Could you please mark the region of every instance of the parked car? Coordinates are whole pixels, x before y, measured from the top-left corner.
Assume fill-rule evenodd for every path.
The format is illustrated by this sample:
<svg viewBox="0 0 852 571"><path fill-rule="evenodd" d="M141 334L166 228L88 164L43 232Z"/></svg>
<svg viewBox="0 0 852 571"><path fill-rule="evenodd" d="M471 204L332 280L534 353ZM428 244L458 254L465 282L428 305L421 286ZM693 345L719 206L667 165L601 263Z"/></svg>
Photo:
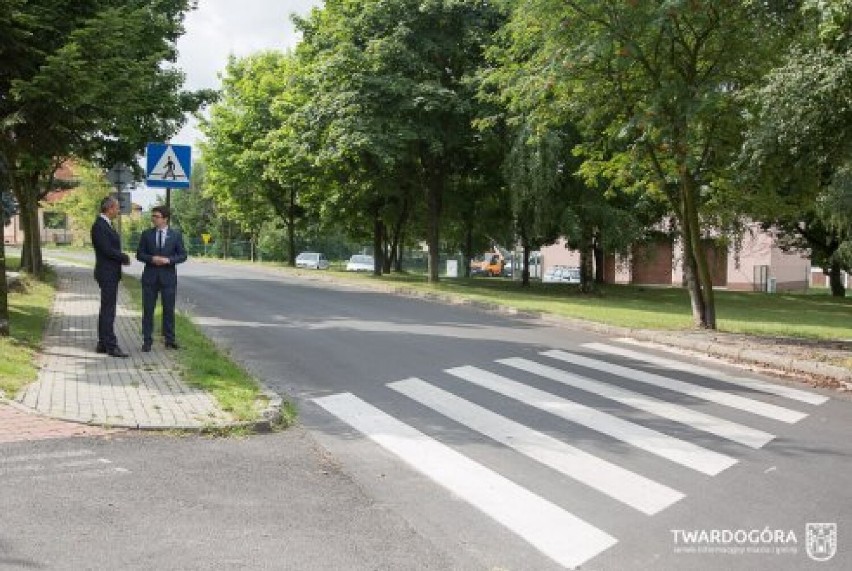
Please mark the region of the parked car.
<svg viewBox="0 0 852 571"><path fill-rule="evenodd" d="M362 272L372 272L374 269L374 265L375 261L373 256L369 255L360 255L356 254L351 256L346 265L346 271Z"/></svg>
<svg viewBox="0 0 852 571"><path fill-rule="evenodd" d="M545 283L563 283L578 284L581 282L580 275L580 269L575 267L558 266L552 266L552 267L545 271L542 280Z"/></svg>
<svg viewBox="0 0 852 571"><path fill-rule="evenodd" d="M322 253L312 252L301 252L296 258L296 268L316 269L323 270L328 269L330 265L328 260Z"/></svg>

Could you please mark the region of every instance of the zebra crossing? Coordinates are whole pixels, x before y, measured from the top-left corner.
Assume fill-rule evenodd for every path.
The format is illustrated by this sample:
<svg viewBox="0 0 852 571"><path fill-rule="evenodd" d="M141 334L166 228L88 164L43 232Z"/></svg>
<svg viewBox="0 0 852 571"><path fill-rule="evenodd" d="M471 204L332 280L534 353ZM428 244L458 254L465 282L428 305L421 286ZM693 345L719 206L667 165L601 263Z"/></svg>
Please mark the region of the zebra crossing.
<svg viewBox="0 0 852 571"><path fill-rule="evenodd" d="M98 477L129 473L128 469L122 467L114 466L111 460L98 456L94 451L86 449L75 449L54 452L13 455L0 457L0 481L5 480L27 479L39 481Z"/></svg>
<svg viewBox="0 0 852 571"><path fill-rule="evenodd" d="M668 482L657 481L622 465L626 460L611 461L569 443L564 432L559 439L460 396L455 391L478 395L479 390L525 408L543 411L569 428L575 425L654 456L661 462L672 463L711 478L733 467L751 451L760 449L777 437L763 427L795 425L829 399L823 395L723 372L604 343L583 344L583 354L561 350L544 350L532 358L506 357L482 366L465 365L445 369L440 373L453 381L450 391L415 376L386 384L385 388L526 458L561 474L640 513L642 518L654 516L687 496ZM555 504L534 490L529 490L444 443L350 392L312 399L318 406L394 455L398 459L510 530L560 565L573 569L617 544L618 539L600 527L573 514L569 506ZM632 410L682 426L688 434L707 434L735 445L722 454L679 433L674 435L619 416L618 410L601 410L556 393L567 387L572 394L590 395ZM755 418L762 428L694 409L709 402L713 411L733 411L737 418ZM668 398L646 394L648 390L687 397L677 404ZM671 378L674 372L685 372L695 383ZM613 358L630 362L631 367L610 362ZM657 370L653 373L640 369L648 364Z"/></svg>

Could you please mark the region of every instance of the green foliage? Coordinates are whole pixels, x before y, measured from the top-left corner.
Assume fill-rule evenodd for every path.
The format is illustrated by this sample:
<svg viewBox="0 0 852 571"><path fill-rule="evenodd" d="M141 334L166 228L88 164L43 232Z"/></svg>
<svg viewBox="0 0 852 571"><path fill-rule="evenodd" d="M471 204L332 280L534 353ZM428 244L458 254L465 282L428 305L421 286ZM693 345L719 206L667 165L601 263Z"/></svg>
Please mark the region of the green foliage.
<svg viewBox="0 0 852 571"><path fill-rule="evenodd" d="M67 216L72 243L77 246L82 246L89 243L91 225L99 213L99 205L101 200L113 191L102 170L90 164L77 164L74 168L78 183L73 192L69 192L53 206L54 210Z"/></svg>
<svg viewBox="0 0 852 571"><path fill-rule="evenodd" d="M781 231L781 244L787 248L808 252L814 264L832 268L832 289L836 295L843 295L844 291L837 276L841 267L851 269L852 236L850 232L849 173L852 168L852 4L847 0L804 1L800 15L800 23L783 54L783 61L768 74L762 83L743 95L750 108L751 114L740 166L744 176L758 191L750 204L752 214Z"/></svg>
<svg viewBox="0 0 852 571"><path fill-rule="evenodd" d="M205 196L212 199L223 216L240 224L243 229L256 236L260 228L276 215L282 216L288 201L279 183L267 175L267 135L278 127L279 122L272 112L272 108L291 74L291 56L271 51L261 53L241 59L231 58L225 71L221 99L211 108L210 119L202 122L202 130L208 138L202 145L202 154L206 172Z"/></svg>
<svg viewBox="0 0 852 571"><path fill-rule="evenodd" d="M51 188L53 172L66 157L74 156L108 166L119 160L130 163L149 140L166 140L179 129L187 112L194 111L213 96L208 91L182 92L183 74L172 66L176 58L175 42L183 31L183 15L195 5L192 0L135 0L117 3L112 0L87 0L71 3L60 0L6 1L0 15L0 25L12 40L1 51L0 89L0 154L14 173L12 185L22 211L25 234L24 266L37 272L41 265L39 236L35 223L38 200Z"/></svg>
<svg viewBox="0 0 852 571"><path fill-rule="evenodd" d="M572 122L582 129L585 141L576 148L583 160L579 170L590 184L638 193L646 201L665 200L684 240L686 264L696 323L707 328L715 325L712 288L707 262L700 240L713 214L710 199L729 177L728 167L739 146L742 114L736 92L757 79L771 61L781 25L765 6L735 0L627 2L619 0L531 0L516 4L510 22L501 35L501 49L494 52L502 68L490 84L504 89L502 96L514 118L530 122L537 134Z"/></svg>
<svg viewBox="0 0 852 571"><path fill-rule="evenodd" d="M25 273L22 278L22 284L13 291L8 293L8 299L10 324L8 336L0 336L0 353L3 357L0 361L0 391L4 391L9 397L13 397L18 390L36 378L39 370L37 365L36 356L41 346L45 327L49 316L55 293L55 274L48 273L45 281L39 281ZM17 265L19 258L9 258L9 265Z"/></svg>
<svg viewBox="0 0 852 571"><path fill-rule="evenodd" d="M202 161L196 161L193 166L189 188L182 191L173 193L171 200L172 214L171 222L180 228L186 239L200 240L203 233L210 234L216 242L221 238L221 225L219 221L220 214L214 201L203 194L207 185L206 164Z"/></svg>
<svg viewBox="0 0 852 571"><path fill-rule="evenodd" d="M413 0L350 2L340 0L326 2L324 9L314 11L311 17L297 22L305 38L298 51L305 64L310 98L302 114L310 119L311 134L319 165L330 181L323 189L349 226L373 227L376 233L383 234L382 226L399 230L410 216L418 193L426 200L426 224L434 279L438 279L436 263L445 193L484 192L476 177L465 177L476 167L477 137L471 125L478 111L473 88L468 81L482 61L482 47L499 24L499 13L491 3L480 1L421 2Z"/></svg>
<svg viewBox="0 0 852 571"><path fill-rule="evenodd" d="M13 197L10 193L4 191L0 193L0 227L9 225L13 216L17 214L18 210Z"/></svg>

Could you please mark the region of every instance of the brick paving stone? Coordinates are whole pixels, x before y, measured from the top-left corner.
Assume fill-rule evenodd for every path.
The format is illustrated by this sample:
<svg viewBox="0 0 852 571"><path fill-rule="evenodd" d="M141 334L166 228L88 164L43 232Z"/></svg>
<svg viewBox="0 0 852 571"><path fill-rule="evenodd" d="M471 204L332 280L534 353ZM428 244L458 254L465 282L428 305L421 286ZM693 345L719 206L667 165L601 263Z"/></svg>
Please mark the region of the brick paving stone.
<svg viewBox="0 0 852 571"><path fill-rule="evenodd" d="M120 431L113 429L105 429L100 427L60 421L44 417L16 408L9 404L0 403L0 444L57 438L102 436L115 433Z"/></svg>
<svg viewBox="0 0 852 571"><path fill-rule="evenodd" d="M131 356L123 359L96 353L99 290L92 277L92 270L58 263L56 267L58 278L57 294L47 326L37 381L23 388L15 398L17 402L46 416L100 425L142 428L189 428L231 423L234 419L222 410L208 393L188 386L181 380L174 358L157 342L150 353L141 353L141 311L130 308L129 295L124 287L120 287L115 329L121 348Z"/></svg>

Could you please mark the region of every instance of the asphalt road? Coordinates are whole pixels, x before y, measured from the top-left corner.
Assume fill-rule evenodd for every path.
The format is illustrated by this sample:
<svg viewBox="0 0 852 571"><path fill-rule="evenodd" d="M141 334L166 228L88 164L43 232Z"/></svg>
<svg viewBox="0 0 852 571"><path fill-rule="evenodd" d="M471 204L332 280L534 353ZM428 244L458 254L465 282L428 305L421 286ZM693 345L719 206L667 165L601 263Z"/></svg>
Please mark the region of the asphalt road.
<svg viewBox="0 0 852 571"><path fill-rule="evenodd" d="M449 305L386 295L326 281L321 273L295 278L268 269L191 262L180 269L179 299L206 331L272 388L296 400L302 426L283 434L228 440L123 435L112 439L77 439L0 447L0 568L86 568L91 568L406 569L657 569L852 569L852 494L849 490L851 402L812 390L783 393L796 385L748 374L738 369L649 350L579 331ZM675 361L643 362L646 355Z"/></svg>
<svg viewBox="0 0 852 571"><path fill-rule="evenodd" d="M296 398L304 425L374 500L399 514L438 547L488 568L544 569L578 565L591 569L787 569L852 567L852 499L847 476L852 448L846 435L852 423L850 402L835 398L819 404L783 396L673 368L665 363L646 363L607 348L637 349L583 332L443 304L381 294L316 278L284 277L273 271L197 263L184 270L180 293L205 329L276 390ZM807 556L807 523L836 523L836 555L824 563ZM717 364L708 368L740 378L746 373ZM831 543L830 525L810 529ZM637 383L642 372L665 377L651 377ZM573 355L593 360L564 362ZM789 385L765 378L773 387Z"/></svg>

